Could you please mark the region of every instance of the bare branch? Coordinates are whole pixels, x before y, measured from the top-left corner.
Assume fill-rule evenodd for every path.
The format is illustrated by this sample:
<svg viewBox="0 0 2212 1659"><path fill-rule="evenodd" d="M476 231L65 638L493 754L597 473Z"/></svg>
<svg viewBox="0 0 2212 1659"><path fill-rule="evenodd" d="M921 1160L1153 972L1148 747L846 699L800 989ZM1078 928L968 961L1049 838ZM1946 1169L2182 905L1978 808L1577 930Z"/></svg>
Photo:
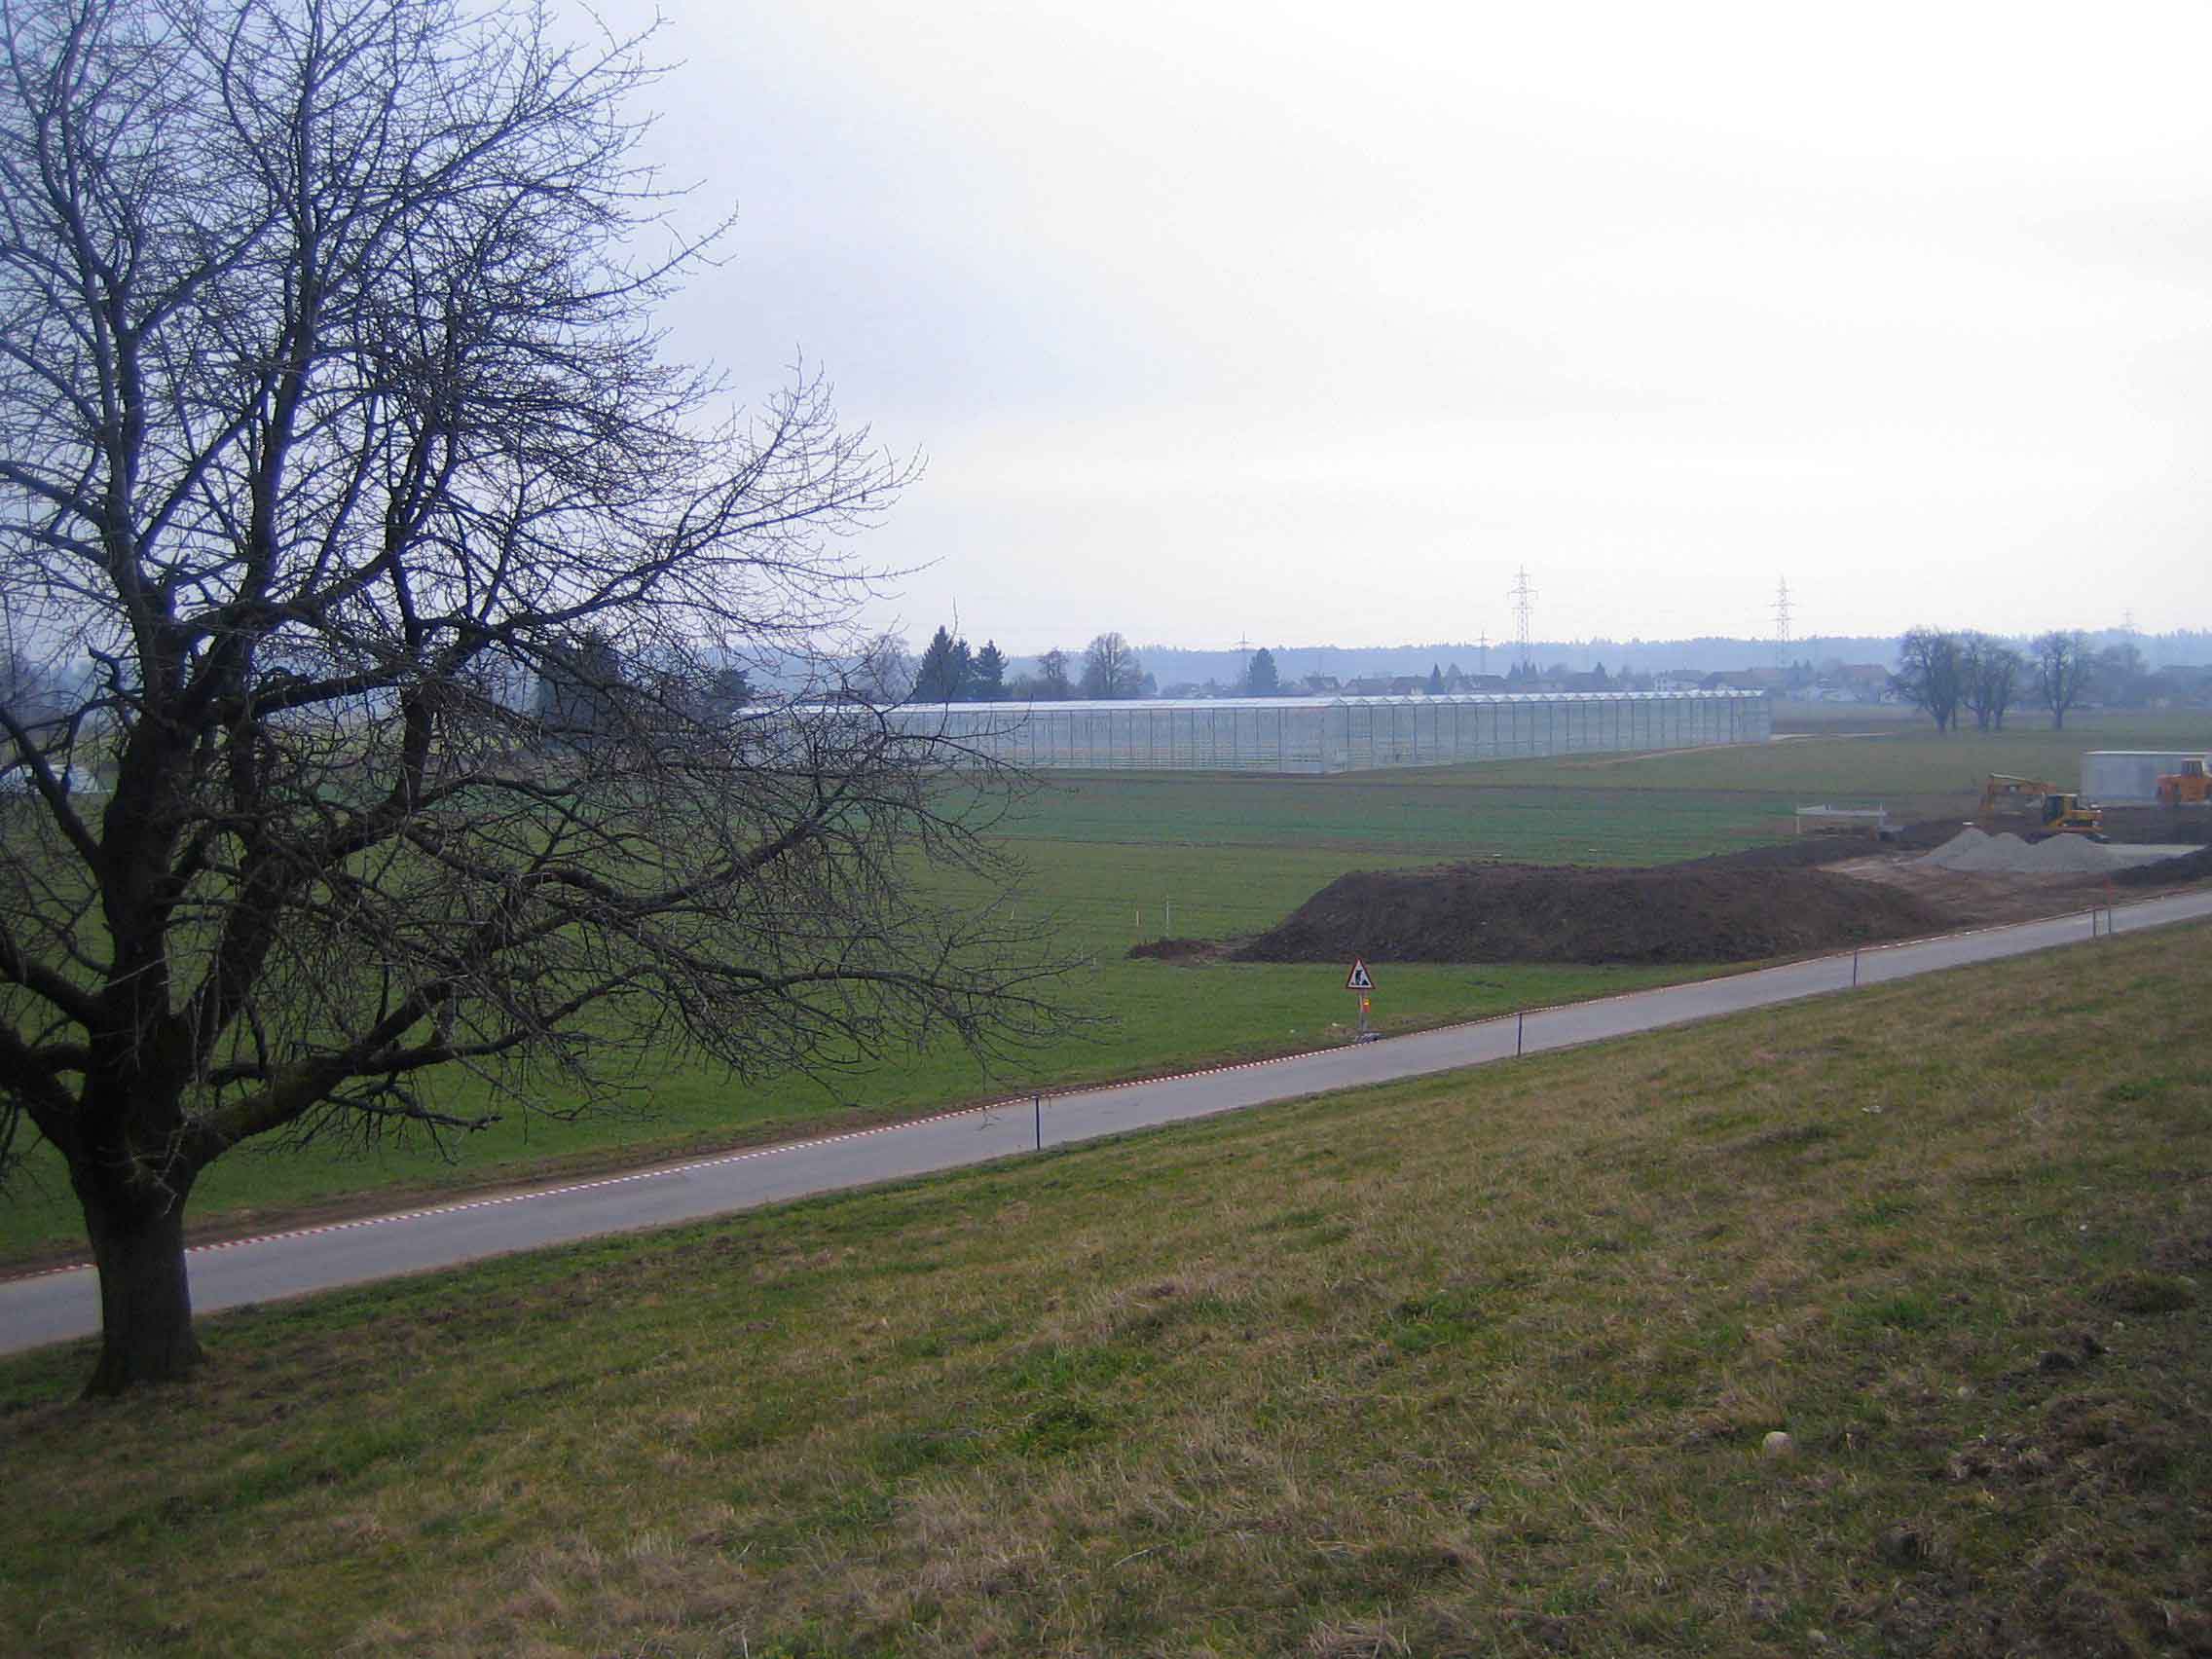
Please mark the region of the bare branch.
<svg viewBox="0 0 2212 1659"><path fill-rule="evenodd" d="M655 77L639 39L570 49L528 4L465 11L454 0L4 0L7 99L0 99L0 590L29 638L91 661L54 711L0 706L0 774L20 777L0 859L0 1109L64 1149L99 1249L168 1227L204 1162L252 1135L466 1129L477 1115L439 1103L440 1077L462 1072L526 1109L534 1068L551 1068L599 1102L640 1054L822 1075L940 1037L990 1057L1054 1029L1050 951L990 908L1003 867L977 804L1019 780L841 697L855 615L880 579L853 551L919 469L837 420L827 379L807 364L752 412L727 409L712 376L660 360L653 308L712 245L680 238L659 257L634 254L668 208L640 159L634 99ZM983 897L966 911L916 891L934 865L959 869Z"/></svg>

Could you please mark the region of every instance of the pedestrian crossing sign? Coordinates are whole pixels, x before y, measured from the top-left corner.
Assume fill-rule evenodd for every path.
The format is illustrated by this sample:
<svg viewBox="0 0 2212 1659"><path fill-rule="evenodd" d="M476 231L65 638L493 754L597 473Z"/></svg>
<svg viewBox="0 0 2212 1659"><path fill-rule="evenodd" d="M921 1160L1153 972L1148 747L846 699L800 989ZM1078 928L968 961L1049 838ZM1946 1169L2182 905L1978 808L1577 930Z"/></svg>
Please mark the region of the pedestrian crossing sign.
<svg viewBox="0 0 2212 1659"><path fill-rule="evenodd" d="M1350 991L1367 992L1375 988L1364 959L1355 959L1346 981L1346 988Z"/></svg>

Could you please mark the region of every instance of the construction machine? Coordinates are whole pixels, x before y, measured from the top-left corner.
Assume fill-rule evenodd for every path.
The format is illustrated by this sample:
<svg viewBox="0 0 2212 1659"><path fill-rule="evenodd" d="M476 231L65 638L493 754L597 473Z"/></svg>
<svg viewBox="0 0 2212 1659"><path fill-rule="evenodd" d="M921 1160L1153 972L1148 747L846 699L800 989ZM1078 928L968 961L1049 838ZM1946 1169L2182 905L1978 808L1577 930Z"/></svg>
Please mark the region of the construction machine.
<svg viewBox="0 0 2212 1659"><path fill-rule="evenodd" d="M2102 807L2083 800L2078 793L2063 791L2050 781L2001 774L1988 774L1978 818L1993 828L2009 828L1999 821L2026 819L2019 830L2024 838L2035 840L2061 833L2079 833L2101 839L2103 825Z"/></svg>
<svg viewBox="0 0 2212 1659"><path fill-rule="evenodd" d="M1988 774L1978 815L1983 818L2024 816L2040 813L2042 799L2057 791L2058 786L2048 781L2004 774Z"/></svg>
<svg viewBox="0 0 2212 1659"><path fill-rule="evenodd" d="M2208 776L2206 757L2197 756L2185 759L2178 773L2160 775L2157 781L2157 799L2161 805L2168 807L2205 807L2212 804L2212 776Z"/></svg>
<svg viewBox="0 0 2212 1659"><path fill-rule="evenodd" d="M2081 833L2102 841L2103 814L2101 806L2083 800L2079 793L2071 792L2054 792L2045 795L2042 801L2040 827L2026 832L2024 838L2034 840L2060 833Z"/></svg>

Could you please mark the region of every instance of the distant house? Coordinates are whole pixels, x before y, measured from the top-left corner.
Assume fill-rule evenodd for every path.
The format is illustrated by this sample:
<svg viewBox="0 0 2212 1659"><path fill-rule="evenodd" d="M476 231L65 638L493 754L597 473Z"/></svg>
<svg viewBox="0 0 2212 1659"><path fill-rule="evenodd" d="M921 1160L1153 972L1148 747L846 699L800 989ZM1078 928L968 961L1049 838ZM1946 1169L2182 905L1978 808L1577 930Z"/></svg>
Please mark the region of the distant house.
<svg viewBox="0 0 2212 1659"><path fill-rule="evenodd" d="M2161 709L2212 707L2212 667L2173 665L2156 671L2148 702L2150 707Z"/></svg>
<svg viewBox="0 0 2212 1659"><path fill-rule="evenodd" d="M1376 676L1355 679L1345 683L1342 689L1345 696L1405 696L1427 693L1427 676Z"/></svg>
<svg viewBox="0 0 2212 1659"><path fill-rule="evenodd" d="M1825 700L1876 703L1883 700L1889 689L1892 674L1887 667L1877 664L1837 665L1823 676L1819 688Z"/></svg>
<svg viewBox="0 0 2212 1659"><path fill-rule="evenodd" d="M1710 690L1781 691L1787 678L1782 670L1773 668L1755 668L1709 675L1702 679L1698 688Z"/></svg>

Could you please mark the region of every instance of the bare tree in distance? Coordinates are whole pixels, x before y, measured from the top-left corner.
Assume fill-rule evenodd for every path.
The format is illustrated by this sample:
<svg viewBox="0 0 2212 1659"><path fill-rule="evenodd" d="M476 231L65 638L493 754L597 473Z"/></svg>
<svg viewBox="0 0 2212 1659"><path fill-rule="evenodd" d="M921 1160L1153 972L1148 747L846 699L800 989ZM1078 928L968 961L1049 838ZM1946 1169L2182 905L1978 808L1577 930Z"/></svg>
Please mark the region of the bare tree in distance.
<svg viewBox="0 0 2212 1659"><path fill-rule="evenodd" d="M447 0L15 0L0 16L7 53L0 141L0 575L15 625L97 666L64 707L0 709L0 1152L27 1126L65 1161L98 1266L104 1333L91 1393L181 1375L197 1360L182 1249L185 1209L201 1171L246 1142L463 1130L564 1084L587 1108L619 1097L641 1055L702 1056L745 1077L796 1067L821 1075L941 1036L993 1054L1056 1023L1035 942L983 913L948 911L910 886L918 856L999 875L967 786L994 775L972 756L957 797L938 792L944 751L847 695L845 628L874 582L846 538L875 522L912 471L835 421L825 383L803 372L749 418L719 415L715 382L657 359L651 312L697 247L641 263L632 249L670 237L638 152L633 99L653 78L636 41L565 47L534 8L465 11ZM733 706L730 669L813 661L814 684ZM95 800L72 782L95 768L111 791Z"/></svg>
<svg viewBox="0 0 2212 1659"><path fill-rule="evenodd" d="M1038 682L1041 700L1061 701L1072 699L1074 692L1068 658L1065 652L1055 648L1048 650L1040 659Z"/></svg>
<svg viewBox="0 0 2212 1659"><path fill-rule="evenodd" d="M866 642L846 682L849 691L877 706L891 706L903 703L915 693L915 666L907 651L903 636L888 631L877 634Z"/></svg>
<svg viewBox="0 0 2212 1659"><path fill-rule="evenodd" d="M2104 707L2140 708L2147 706L2154 692L2154 680L2140 645L2132 639L2122 639L2096 651L2089 670L2089 677L2096 688L2099 701Z"/></svg>
<svg viewBox="0 0 2212 1659"><path fill-rule="evenodd" d="M1081 683L1084 697L1101 700L1122 700L1137 697L1143 682L1144 671L1134 651L1117 631L1096 635L1087 648Z"/></svg>
<svg viewBox="0 0 2212 1659"><path fill-rule="evenodd" d="M1971 633L1962 637L1960 664L1961 699L1975 718L1978 730L2003 731L2005 716L2017 695L2024 662L2019 653L2006 643L1981 633Z"/></svg>
<svg viewBox="0 0 2212 1659"><path fill-rule="evenodd" d="M2037 637L2032 644L2036 687L2039 700L2051 711L2054 730L2064 730L2066 713L2084 698L2089 686L2093 661L2087 635L2082 630L2055 630Z"/></svg>
<svg viewBox="0 0 2212 1659"><path fill-rule="evenodd" d="M1940 733L1949 733L1964 694L1964 655L1962 638L1953 632L1916 626L1899 641L1899 667L1894 680L1901 695L1930 715Z"/></svg>

